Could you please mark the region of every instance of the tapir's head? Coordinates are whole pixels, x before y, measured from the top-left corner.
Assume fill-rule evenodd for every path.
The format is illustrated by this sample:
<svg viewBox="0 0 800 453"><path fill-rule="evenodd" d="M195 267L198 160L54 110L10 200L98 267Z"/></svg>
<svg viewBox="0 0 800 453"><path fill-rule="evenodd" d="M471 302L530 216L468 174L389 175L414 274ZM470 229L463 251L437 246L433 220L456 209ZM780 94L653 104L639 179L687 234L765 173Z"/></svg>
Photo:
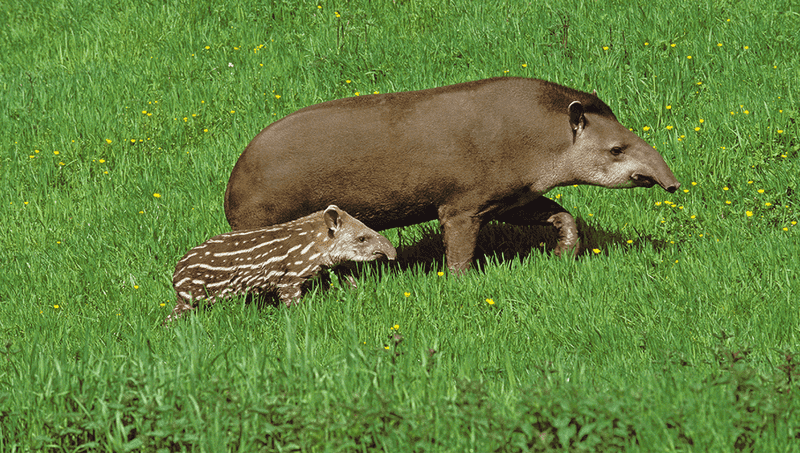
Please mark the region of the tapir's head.
<svg viewBox="0 0 800 453"><path fill-rule="evenodd" d="M611 113L601 113L586 112L581 102L575 101L568 105L569 122L572 130L572 144L565 158L569 159L572 175L575 182L612 188L651 187L657 184L670 193L674 192L681 186L660 154L643 140L618 122Z"/></svg>

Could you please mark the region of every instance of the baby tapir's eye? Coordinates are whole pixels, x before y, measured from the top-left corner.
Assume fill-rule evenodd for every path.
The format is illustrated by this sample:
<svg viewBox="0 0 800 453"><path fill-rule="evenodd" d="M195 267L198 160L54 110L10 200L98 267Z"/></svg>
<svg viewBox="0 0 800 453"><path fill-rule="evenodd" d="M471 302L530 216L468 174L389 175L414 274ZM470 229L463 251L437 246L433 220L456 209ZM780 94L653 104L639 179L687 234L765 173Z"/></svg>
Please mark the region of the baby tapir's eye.
<svg viewBox="0 0 800 453"><path fill-rule="evenodd" d="M621 155L623 151L622 147L616 146L614 147L612 147L610 151L612 155L617 156Z"/></svg>
<svg viewBox="0 0 800 453"><path fill-rule="evenodd" d="M366 242L367 238L364 236L362 236L358 238L359 242Z"/></svg>

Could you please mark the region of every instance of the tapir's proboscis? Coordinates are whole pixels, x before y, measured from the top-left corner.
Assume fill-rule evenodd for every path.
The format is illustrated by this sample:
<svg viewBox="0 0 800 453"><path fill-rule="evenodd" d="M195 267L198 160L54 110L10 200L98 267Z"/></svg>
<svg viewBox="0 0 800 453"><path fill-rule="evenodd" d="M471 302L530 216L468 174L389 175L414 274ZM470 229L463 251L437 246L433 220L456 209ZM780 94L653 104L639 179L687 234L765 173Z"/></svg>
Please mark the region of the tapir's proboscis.
<svg viewBox="0 0 800 453"><path fill-rule="evenodd" d="M438 219L442 227L448 267L456 273L470 268L480 228L492 219L519 225L551 224L559 231L555 254L578 252L578 230L573 215L543 194L558 186L586 184L612 188L650 187L656 184L673 193L681 186L658 151L617 121L611 109L595 95L541 80L522 78L495 78L424 90L373 95L335 100L306 107L266 127L250 142L233 169L225 195L225 214L233 229L247 229L286 222L336 204L376 231Z"/></svg>

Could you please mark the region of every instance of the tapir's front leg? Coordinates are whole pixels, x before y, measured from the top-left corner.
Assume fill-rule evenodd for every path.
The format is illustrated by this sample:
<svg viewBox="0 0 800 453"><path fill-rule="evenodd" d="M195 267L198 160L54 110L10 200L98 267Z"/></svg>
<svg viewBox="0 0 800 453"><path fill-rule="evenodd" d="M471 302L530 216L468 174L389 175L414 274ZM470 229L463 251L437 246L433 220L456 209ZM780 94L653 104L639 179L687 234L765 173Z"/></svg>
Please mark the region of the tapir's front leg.
<svg viewBox="0 0 800 453"><path fill-rule="evenodd" d="M482 224L481 219L470 212L450 210L445 208L440 208L439 216L442 229L448 267L454 274L460 274L466 271L471 267L479 231Z"/></svg>
<svg viewBox="0 0 800 453"><path fill-rule="evenodd" d="M554 253L559 256L565 253L577 255L579 248L579 240L576 222L571 214L558 204L546 197L540 197L525 205L508 211L496 217L500 221L517 225L552 225L557 229L558 241Z"/></svg>

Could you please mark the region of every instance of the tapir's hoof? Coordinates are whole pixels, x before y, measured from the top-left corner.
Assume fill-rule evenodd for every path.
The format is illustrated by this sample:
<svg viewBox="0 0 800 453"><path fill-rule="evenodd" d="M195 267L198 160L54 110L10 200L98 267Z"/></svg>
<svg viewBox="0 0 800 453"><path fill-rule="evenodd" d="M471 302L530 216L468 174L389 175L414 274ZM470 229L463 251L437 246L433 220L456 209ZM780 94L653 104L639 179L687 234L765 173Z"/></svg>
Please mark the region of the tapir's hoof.
<svg viewBox="0 0 800 453"><path fill-rule="evenodd" d="M579 240L576 223L572 215L567 212L562 212L554 214L547 221L552 224L556 229L558 233L558 242L554 252L558 256L571 256L576 257L579 251Z"/></svg>
<svg viewBox="0 0 800 453"><path fill-rule="evenodd" d="M565 244L561 242L558 243L554 251L556 256L565 256L574 258L578 256L580 249L580 242L576 240L576 242L569 244Z"/></svg>

